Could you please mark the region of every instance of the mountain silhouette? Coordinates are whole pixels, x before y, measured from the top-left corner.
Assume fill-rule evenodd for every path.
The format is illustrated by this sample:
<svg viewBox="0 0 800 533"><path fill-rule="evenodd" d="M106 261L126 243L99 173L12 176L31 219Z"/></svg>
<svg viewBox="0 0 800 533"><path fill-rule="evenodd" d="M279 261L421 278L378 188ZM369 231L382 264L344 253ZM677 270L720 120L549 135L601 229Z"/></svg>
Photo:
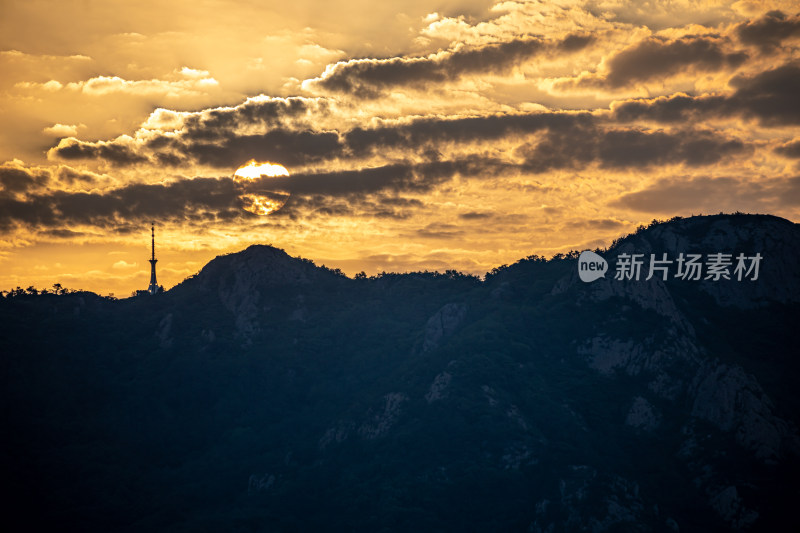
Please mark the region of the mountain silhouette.
<svg viewBox="0 0 800 533"><path fill-rule="evenodd" d="M75 531L738 531L788 530L800 526L795 508L800 457L797 328L800 323L799 225L773 216L736 214L678 218L644 227L598 252L610 265L605 277L586 284L579 279L577 253L547 260L534 256L494 269L482 279L456 272L392 274L353 279L270 246L256 246L211 260L199 273L162 294L113 301L90 293L21 295L0 299L3 396L3 471L13 494L6 502L8 521ZM679 256L729 254L728 279L682 279L657 273L647 280L650 257L666 260L673 275ZM644 259L640 279L615 279L620 264L635 253ZM750 262L759 255L758 272L735 274L738 253Z"/></svg>

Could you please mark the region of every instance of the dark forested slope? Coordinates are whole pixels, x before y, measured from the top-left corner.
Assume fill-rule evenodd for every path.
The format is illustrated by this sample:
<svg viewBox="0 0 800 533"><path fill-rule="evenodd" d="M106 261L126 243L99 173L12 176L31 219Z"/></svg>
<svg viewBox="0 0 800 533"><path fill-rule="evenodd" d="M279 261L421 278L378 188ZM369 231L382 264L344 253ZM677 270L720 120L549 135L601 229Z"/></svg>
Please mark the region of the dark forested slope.
<svg viewBox="0 0 800 533"><path fill-rule="evenodd" d="M394 274L354 280L264 245L212 260L201 272L164 294L114 301L88 293L0 298L0 334L3 407L2 472L14 496L4 502L8 519L22 517L29 525L86 531L407 531L666 531L771 530L800 522L793 507L798 498L798 356L796 330L800 320L800 230L796 224L771 216L717 215L652 224L601 253L612 269L592 284L578 280L577 257L529 258L489 273L484 281L454 272ZM762 255L758 279L646 279L649 256L719 253L739 254ZM641 279L615 280L613 266L630 253L646 254Z"/></svg>

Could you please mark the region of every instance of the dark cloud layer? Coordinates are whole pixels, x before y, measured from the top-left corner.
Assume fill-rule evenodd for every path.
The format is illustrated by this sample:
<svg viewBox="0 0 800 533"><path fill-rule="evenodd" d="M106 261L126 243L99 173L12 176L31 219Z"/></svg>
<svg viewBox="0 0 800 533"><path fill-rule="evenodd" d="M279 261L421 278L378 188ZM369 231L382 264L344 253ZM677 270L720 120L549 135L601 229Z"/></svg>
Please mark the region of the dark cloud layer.
<svg viewBox="0 0 800 533"><path fill-rule="evenodd" d="M49 174L42 172L36 172L12 166L4 165L0 167L0 197L20 193L43 186L49 181Z"/></svg>
<svg viewBox="0 0 800 533"><path fill-rule="evenodd" d="M800 63L791 63L759 74L753 77L735 77L730 84L737 89L729 103L735 109L739 109L746 116L757 119L766 125L781 125L800 124L800 100L798 96L800 92Z"/></svg>
<svg viewBox="0 0 800 533"><path fill-rule="evenodd" d="M280 190L292 193L287 202L275 215L295 218L313 213L317 215L351 215L358 214L384 218L407 218L414 209L423 207L423 203L415 198L406 198L401 195L425 193L457 176L473 179L493 179L519 170L518 166L497 159L473 156L460 159L412 164L408 163L392 164L374 168L294 175L290 177L263 178L246 185L247 191L258 193L270 190Z"/></svg>
<svg viewBox="0 0 800 533"><path fill-rule="evenodd" d="M193 142L177 137L166 140L154 157L163 163L191 161L231 169L251 158L274 161L288 166L308 164L338 158L357 160L382 154L389 150L404 151L413 150L413 154L435 161L446 146L506 140L523 146L518 152L526 161L523 169L534 172L581 167L596 163L605 168L638 168L666 164L709 165L728 157L747 153L751 149L741 141L707 131L683 130L675 132L653 131L640 128L622 128L588 113L554 113L509 114L461 118L422 118L406 123L384 125L373 128L355 128L345 133L277 130L261 135L230 135L215 142ZM400 188L413 189L418 182L402 173L411 171L412 163L399 163L381 167L322 173L295 174L290 178L270 178L270 183L291 192L307 194L307 187L326 185L333 195L342 187L349 192L368 189L376 183L398 183ZM436 165L454 164L430 162L427 171L436 174ZM623 105L616 113L623 116L630 111Z"/></svg>
<svg viewBox="0 0 800 533"><path fill-rule="evenodd" d="M715 115L719 118L725 118L739 114L728 103L729 98L722 96L691 96L684 94L677 94L667 97L661 97L653 99L638 99L617 103L613 108L615 119L623 123L646 120L667 124L697 120L704 116Z"/></svg>
<svg viewBox="0 0 800 533"><path fill-rule="evenodd" d="M281 212L291 217L300 210L332 214L334 210L351 213L355 209L369 211L373 216L400 217L409 210L423 205L419 200L400 197L397 193L424 192L458 175L469 177L494 177L510 166L497 160L470 157L462 160L429 162L421 164L396 164L373 168L321 173L298 174L291 177L265 178L244 182L236 182L229 178L194 178L163 184L133 184L103 192L82 192L50 191L46 193L28 194L23 198L0 196L0 230L7 231L16 224L44 228L82 224L88 224L111 228L131 221L152 219L197 222L253 216L245 210L244 194L259 194L271 197L280 191L293 194ZM18 183L19 173L0 174L11 177L8 182ZM30 176L20 169L22 180L27 184Z"/></svg>
<svg viewBox="0 0 800 533"><path fill-rule="evenodd" d="M337 63L318 79L312 81L312 85L325 90L349 93L361 98L376 98L386 88L408 85L424 85L455 80L466 74L477 73L489 74L502 72L541 53L571 53L586 47L593 40L589 35L571 35L556 43L533 37L516 39L506 42L489 44L475 48L464 47L425 57L396 57L388 59L362 59Z"/></svg>
<svg viewBox="0 0 800 533"><path fill-rule="evenodd" d="M800 101L797 97L800 92L800 64L790 63L758 74L751 77L739 76L731 80L731 85L737 90L731 95L691 96L677 95L649 100L633 100L617 105L614 110L614 117L623 122L639 120L653 120L665 123L691 121L697 121L708 118L727 118L739 116L754 119L766 126L800 125Z"/></svg>
<svg viewBox="0 0 800 533"><path fill-rule="evenodd" d="M465 220L483 220L492 218L493 214L492 213L476 212L467 212L465 213L459 214L459 218Z"/></svg>
<svg viewBox="0 0 800 533"><path fill-rule="evenodd" d="M340 153L341 149L338 135L333 132L295 131L283 129L276 129L260 135L244 135L228 134L213 142L176 142L174 146L178 157L187 157L194 161L220 168L236 167L251 159L275 161L288 166L307 164L334 157Z"/></svg>
<svg viewBox="0 0 800 533"><path fill-rule="evenodd" d="M77 192L57 191L41 194L30 194L24 199L0 198L0 230L6 231L18 223L29 226L50 227L74 224L87 224L109 227L132 220L152 219L161 220L167 219L196 221L233 218L250 215L243 210L240 198L241 188L230 178L195 178L164 184L133 184L105 192Z"/></svg>
<svg viewBox="0 0 800 533"><path fill-rule="evenodd" d="M207 139L193 134L195 130L189 130L190 134L177 137L170 135L157 136L146 143L145 147L150 153L138 153L126 146L109 143L95 143L72 140L53 149L52 154L63 159L101 159L120 166L145 162L174 167L193 162L220 168L235 168L251 159L275 161L285 165L301 165L335 157L342 149L337 132L299 131L281 128L262 134L242 135L225 131L208 132Z"/></svg>
<svg viewBox="0 0 800 533"><path fill-rule="evenodd" d="M213 139L222 131L226 131L244 126L267 126L272 127L285 125L288 120L295 119L302 116L312 110L317 117L327 113L327 102L322 99L311 99L295 97L282 98L251 99L240 105L230 108L224 108L212 109L202 113L191 114L184 119L184 129L188 138L196 140Z"/></svg>
<svg viewBox="0 0 800 533"><path fill-rule="evenodd" d="M605 73L598 73L558 82L556 88L566 90L578 87L595 88L610 88L617 89L650 80L658 80L688 71L696 71L711 72L734 69L744 63L749 57L744 51L729 51L730 44L728 40L717 36L692 36L672 40L658 37L650 37L614 54L607 60Z"/></svg>
<svg viewBox="0 0 800 533"><path fill-rule="evenodd" d="M58 181L62 182L69 185L77 184L78 183L91 184L96 182L96 178L90 174L85 172L81 172L68 167L60 167L56 174Z"/></svg>
<svg viewBox="0 0 800 533"><path fill-rule="evenodd" d="M608 73L602 83L613 88L623 87L632 83L677 74L689 68L706 71L716 71L741 65L748 57L744 52L725 52L724 40L708 37L694 37L669 41L657 38L649 38L613 56L608 62Z"/></svg>
<svg viewBox="0 0 800 533"><path fill-rule="evenodd" d="M752 149L741 141L707 131L687 130L668 133L663 131L649 131L637 129L603 129L593 127L589 128L576 128L564 131L550 130L538 144L520 147L519 152L526 160L526 168L534 172L544 172L557 169L577 169L596 162L601 168L620 169L682 164L690 166L702 166L716 163L725 158L749 153Z"/></svg>
<svg viewBox="0 0 800 533"><path fill-rule="evenodd" d="M377 193L381 195L380 206L374 210L389 210L420 207L420 200L404 198L397 195L405 193L424 193L458 175L469 178L492 178L514 169L516 166L496 159L476 157L467 157L462 159L415 164L405 163L392 164L374 168L303 174L296 174L290 177L262 178L246 185L247 192L259 193L278 190L288 192L291 196L280 213L291 216L300 208L317 211L330 208L333 198L336 205L344 205L337 199L343 199L361 208L373 200L366 197Z"/></svg>
<svg viewBox="0 0 800 533"><path fill-rule="evenodd" d="M444 119L440 118L428 118L418 119L406 124L390 125L367 129L355 128L344 134L346 148L355 155L364 155L387 147L416 149L442 143L462 143L476 141L490 141L530 134L546 130L568 130L581 127L589 127L596 119L589 113L557 113L507 114L476 117Z"/></svg>
<svg viewBox="0 0 800 533"><path fill-rule="evenodd" d="M251 159L268 160L290 166L303 165L339 157L364 157L378 150L389 148L418 148L444 142L454 143L498 139L511 135L527 134L543 130L568 128L575 124L592 122L594 118L588 113L539 113L535 114L512 114L462 118L421 118L408 123L381 126L374 128L355 128L346 132L316 131L307 129L293 130L281 127L258 135L237 135L238 125L229 129L216 129L199 139L192 129L177 134L155 134L143 147L144 153L131 153L129 159L152 161L162 165L174 166L195 162L228 169L234 168ZM119 162L117 154L130 150L127 146L119 145L119 151L109 150L109 146L117 146L111 141L99 143L70 140L68 156L75 157L79 153L85 157L106 160L110 154L113 158L110 162ZM56 147L52 154L63 157L62 147Z"/></svg>
<svg viewBox="0 0 800 533"><path fill-rule="evenodd" d="M775 149L775 152L786 157L800 159L800 140L796 140L791 142L785 143Z"/></svg>
<svg viewBox="0 0 800 533"><path fill-rule="evenodd" d="M283 208L272 216L274 217L296 219L301 218L310 214L326 216L334 215L341 216L365 216L384 219L392 219L399 220L411 218L415 210L426 207L424 203L419 200L411 198L398 198L380 193L365 196L361 195L354 197L344 197L320 195L292 196Z"/></svg>
<svg viewBox="0 0 800 533"><path fill-rule="evenodd" d="M328 103L322 99L297 98L252 98L237 106L211 109L201 112L170 116L171 112L162 112L156 119L180 121L179 136L155 131L142 146L120 141L85 142L72 138L66 139L50 151L53 156L67 160L91 159L104 160L116 166L124 166L141 163L153 163L169 166L177 166L192 160L220 167L236 166L252 158L271 158L277 160L278 154L288 164L298 164L308 159L313 160L315 155L336 140L334 135L309 131L303 124L306 113L313 113L316 119L328 113ZM267 133L260 135L239 134L240 130L269 129ZM250 149L254 154L241 154Z"/></svg>
<svg viewBox="0 0 800 533"><path fill-rule="evenodd" d="M540 149L532 148L531 169L571 168L594 160L607 167L645 166L675 160L691 165L711 164L731 154L745 152L742 143L731 139L692 136L683 140L669 138L670 134L645 131L627 123L645 121L675 124L719 118L743 117L758 120L763 126L800 124L800 65L793 62L750 76L736 76L730 82L734 93L693 96L680 94L648 100L631 100L614 106L612 115L601 117L584 112L551 112L450 118L427 117L399 123L388 123L371 128L355 127L346 131L321 131L313 127L311 119L298 121L304 113L328 112L324 100L292 99L249 100L240 106L192 114L175 133L150 132L147 142L115 141L85 142L69 139L51 151L52 155L64 158L94 158L120 165L142 162L166 166L200 163L222 169L233 169L251 159L274 161L290 167L314 165L337 159L351 161L381 155L387 150L414 149L416 155L432 160L449 145L507 140L513 143L530 143L530 135L542 137ZM653 57L641 53L654 43L677 65L687 57L709 64L731 60L718 51L708 52L711 40L696 38L690 41L665 43L653 41L638 45L620 54L611 62L613 75L623 79L650 75L640 62L649 63ZM662 156L663 151L672 149L672 156ZM568 39L562 42L562 46L573 46ZM269 130L256 134L251 131L264 128ZM570 158L561 156L566 151L571 152ZM692 52L697 45L702 53Z"/></svg>
<svg viewBox="0 0 800 533"><path fill-rule="evenodd" d="M740 24L736 29L736 34L743 43L759 47L764 52L768 52L777 48L786 40L800 37L800 15L788 16L779 11L770 11L760 18Z"/></svg>
<svg viewBox="0 0 800 533"><path fill-rule="evenodd" d="M23 200L10 197L0 199L0 229L7 230L16 223L42 227L75 224L93 224L108 227L133 220L154 218L199 221L250 216L244 209L243 194L291 194L280 214L291 217L310 214L327 215L361 212L380 217L405 218L418 200L402 199L402 194L427 192L458 175L470 179L489 179L526 172L540 173L560 169L576 169L596 164L602 168L622 169L679 164L702 166L750 152L751 148L740 140L701 130L664 131L609 127L589 113L544 113L455 119L426 119L368 130L355 129L340 137L332 133L326 142L318 142L326 137L308 132L308 146L320 147L312 156L320 157L343 153L362 154L390 148L426 153L443 142L462 143L477 140L533 137L516 151L523 163L473 155L451 160L433 159L423 163L400 162L372 168L300 173L287 177L268 177L238 184L229 178L195 178L164 184L133 184L106 192L53 192L29 195ZM191 157L206 163L224 165L241 158L279 155L264 150L274 150L278 141L304 139L304 131L292 136L280 131L268 136L231 137L226 144L201 143L188 147L180 157ZM4 186L28 191L34 179L22 170L8 169L0 175ZM167 143L161 147L175 149L175 145Z"/></svg>
<svg viewBox="0 0 800 533"><path fill-rule="evenodd" d="M137 154L134 150L127 146L119 143L102 141L96 142L84 142L73 138L69 138L62 141L54 150L55 154L60 158L68 160L91 159L101 159L119 166L125 166L148 161L147 157Z"/></svg>

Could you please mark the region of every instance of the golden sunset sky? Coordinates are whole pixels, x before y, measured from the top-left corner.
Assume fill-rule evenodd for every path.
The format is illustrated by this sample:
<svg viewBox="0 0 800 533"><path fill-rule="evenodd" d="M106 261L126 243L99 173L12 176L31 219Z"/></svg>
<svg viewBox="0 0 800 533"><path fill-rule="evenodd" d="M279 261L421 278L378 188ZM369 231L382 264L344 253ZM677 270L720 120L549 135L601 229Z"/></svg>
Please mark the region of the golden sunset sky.
<svg viewBox="0 0 800 533"><path fill-rule="evenodd" d="M168 288L199 270L209 259L257 243L270 244L347 273L455 269L478 274L519 258L601 246L655 218L737 211L772 214L800 222L800 21L797 2L715 1L361 1L68 1L0 1L0 288L64 286L124 297L149 283L150 221L156 225L159 282ZM236 170L250 161L275 163L280 171L235 176Z"/></svg>

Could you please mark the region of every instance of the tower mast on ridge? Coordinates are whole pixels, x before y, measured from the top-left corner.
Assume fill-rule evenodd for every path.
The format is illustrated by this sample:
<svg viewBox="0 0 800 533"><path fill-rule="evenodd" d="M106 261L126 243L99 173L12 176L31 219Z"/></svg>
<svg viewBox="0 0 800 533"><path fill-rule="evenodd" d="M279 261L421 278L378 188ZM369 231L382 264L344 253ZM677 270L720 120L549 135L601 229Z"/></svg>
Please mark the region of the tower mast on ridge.
<svg viewBox="0 0 800 533"><path fill-rule="evenodd" d="M151 295L159 292L159 287L156 280L156 266L157 260L155 257L154 225L152 222L151 229L151 259L149 259L151 266L151 278L149 287L148 291Z"/></svg>

